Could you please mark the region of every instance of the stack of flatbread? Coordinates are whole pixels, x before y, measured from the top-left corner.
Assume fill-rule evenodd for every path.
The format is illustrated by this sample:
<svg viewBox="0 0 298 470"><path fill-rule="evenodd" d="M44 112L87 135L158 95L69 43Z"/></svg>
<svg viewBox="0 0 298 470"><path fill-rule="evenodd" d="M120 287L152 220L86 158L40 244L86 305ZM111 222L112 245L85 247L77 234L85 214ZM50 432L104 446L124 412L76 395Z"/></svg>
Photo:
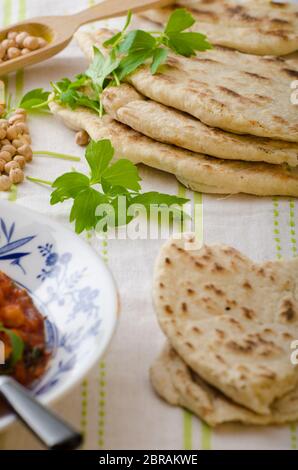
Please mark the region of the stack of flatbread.
<svg viewBox="0 0 298 470"><path fill-rule="evenodd" d="M238 422L263 425L289 422L298 420L298 366L291 362L292 342L298 339L298 303L297 292L298 260L267 262L259 266L234 249L223 245L207 246L196 250L194 237L188 235L183 238L169 240L162 249L157 261L154 279L154 303L159 323L169 342L153 365L150 372L152 384L159 395L171 404L187 408L212 426L228 422Z"/></svg>
<svg viewBox="0 0 298 470"><path fill-rule="evenodd" d="M211 43L235 49L242 52L260 55L284 55L298 50L298 23L297 6L285 2L266 0L177 0L173 6L160 9L147 11L142 14L145 18L160 24L165 24L169 16L174 9L184 7L191 11L197 22L193 27L193 31L199 31L207 35Z"/></svg>
<svg viewBox="0 0 298 470"><path fill-rule="evenodd" d="M298 106L291 102L293 81L298 78L298 61L294 58L281 58L244 54L234 50L221 47L215 47L190 59L170 54L165 65L161 66L157 74L152 75L148 66L143 66L128 77L126 83L105 90L102 98L106 114L102 120L92 112L84 109L73 111L52 103L51 107L54 114L60 115L66 124L75 129L85 129L93 139L107 138L111 139L117 155L138 163L142 163L175 175L179 181L193 190L210 193L228 194L245 193L261 196L281 195L298 197ZM107 29L96 32L78 32L76 38L87 59L92 60L94 44L102 49L102 43L112 34ZM291 7L295 14L297 22L298 8Z"/></svg>

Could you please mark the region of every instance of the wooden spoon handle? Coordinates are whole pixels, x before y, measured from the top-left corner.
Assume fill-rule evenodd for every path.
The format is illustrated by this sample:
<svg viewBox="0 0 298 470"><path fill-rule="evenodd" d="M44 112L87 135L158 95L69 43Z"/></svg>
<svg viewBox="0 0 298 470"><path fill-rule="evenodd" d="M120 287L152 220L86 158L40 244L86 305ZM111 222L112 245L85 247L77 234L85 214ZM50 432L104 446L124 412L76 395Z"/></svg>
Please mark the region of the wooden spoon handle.
<svg viewBox="0 0 298 470"><path fill-rule="evenodd" d="M106 0L90 8L80 12L73 16L78 22L78 27L84 24L95 21L103 19L126 15L129 10L134 13L135 12L167 5L174 2L164 0Z"/></svg>

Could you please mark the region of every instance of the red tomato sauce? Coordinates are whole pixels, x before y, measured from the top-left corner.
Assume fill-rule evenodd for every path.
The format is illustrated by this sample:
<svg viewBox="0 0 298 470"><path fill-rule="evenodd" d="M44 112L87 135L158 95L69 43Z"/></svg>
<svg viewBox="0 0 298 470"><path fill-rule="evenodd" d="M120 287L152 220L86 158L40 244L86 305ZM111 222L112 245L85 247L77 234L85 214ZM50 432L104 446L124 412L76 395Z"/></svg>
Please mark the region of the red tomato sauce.
<svg viewBox="0 0 298 470"><path fill-rule="evenodd" d="M0 271L0 325L6 329L10 330L21 338L24 347L22 356L15 364L11 365L9 360L12 356L13 348L9 334L0 330L0 340L4 342L5 360L5 364L0 366L0 373L12 375L16 380L22 384L27 386L39 378L44 373L49 357L49 355L46 350L44 319L40 312L38 311L26 290L20 288L7 276Z"/></svg>

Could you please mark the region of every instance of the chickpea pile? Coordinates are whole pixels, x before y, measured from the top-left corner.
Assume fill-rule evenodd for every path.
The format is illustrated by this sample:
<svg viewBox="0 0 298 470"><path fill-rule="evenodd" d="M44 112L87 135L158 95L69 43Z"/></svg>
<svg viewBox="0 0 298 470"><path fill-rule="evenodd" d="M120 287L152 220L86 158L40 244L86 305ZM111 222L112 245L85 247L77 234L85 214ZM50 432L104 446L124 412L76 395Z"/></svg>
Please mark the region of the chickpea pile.
<svg viewBox="0 0 298 470"><path fill-rule="evenodd" d="M83 147L89 144L90 140L90 138L88 134L85 130L80 130L82 131L77 132L75 138L76 144Z"/></svg>
<svg viewBox="0 0 298 470"><path fill-rule="evenodd" d="M31 139L28 126L26 122L27 118L26 111L20 108L15 111L8 119L4 118L0 118L0 191L7 191L11 189L12 184L18 184L24 181L24 174L23 170L27 162L31 162L33 154L31 147Z"/></svg>
<svg viewBox="0 0 298 470"><path fill-rule="evenodd" d="M7 35L5 39L0 42L0 62L7 61L29 53L38 49L45 47L49 43L43 38L30 35L28 32L22 31L10 31Z"/></svg>

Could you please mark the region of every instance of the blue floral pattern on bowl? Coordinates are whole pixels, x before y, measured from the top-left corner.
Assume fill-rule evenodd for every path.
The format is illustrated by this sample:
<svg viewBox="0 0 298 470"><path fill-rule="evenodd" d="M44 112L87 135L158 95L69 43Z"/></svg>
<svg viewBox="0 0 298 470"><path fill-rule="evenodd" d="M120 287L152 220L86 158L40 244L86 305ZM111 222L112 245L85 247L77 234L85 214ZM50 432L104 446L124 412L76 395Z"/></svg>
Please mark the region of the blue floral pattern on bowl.
<svg viewBox="0 0 298 470"><path fill-rule="evenodd" d="M11 277L21 286L27 289L38 307L46 319L47 343L52 355L48 370L42 379L34 386L33 391L46 403L66 392L83 377L86 372L100 357L110 340L117 318L117 297L114 283L104 263L87 244L78 237L57 224L39 215L21 208L14 204L0 201L0 269ZM12 417L0 417L0 430L8 424Z"/></svg>

